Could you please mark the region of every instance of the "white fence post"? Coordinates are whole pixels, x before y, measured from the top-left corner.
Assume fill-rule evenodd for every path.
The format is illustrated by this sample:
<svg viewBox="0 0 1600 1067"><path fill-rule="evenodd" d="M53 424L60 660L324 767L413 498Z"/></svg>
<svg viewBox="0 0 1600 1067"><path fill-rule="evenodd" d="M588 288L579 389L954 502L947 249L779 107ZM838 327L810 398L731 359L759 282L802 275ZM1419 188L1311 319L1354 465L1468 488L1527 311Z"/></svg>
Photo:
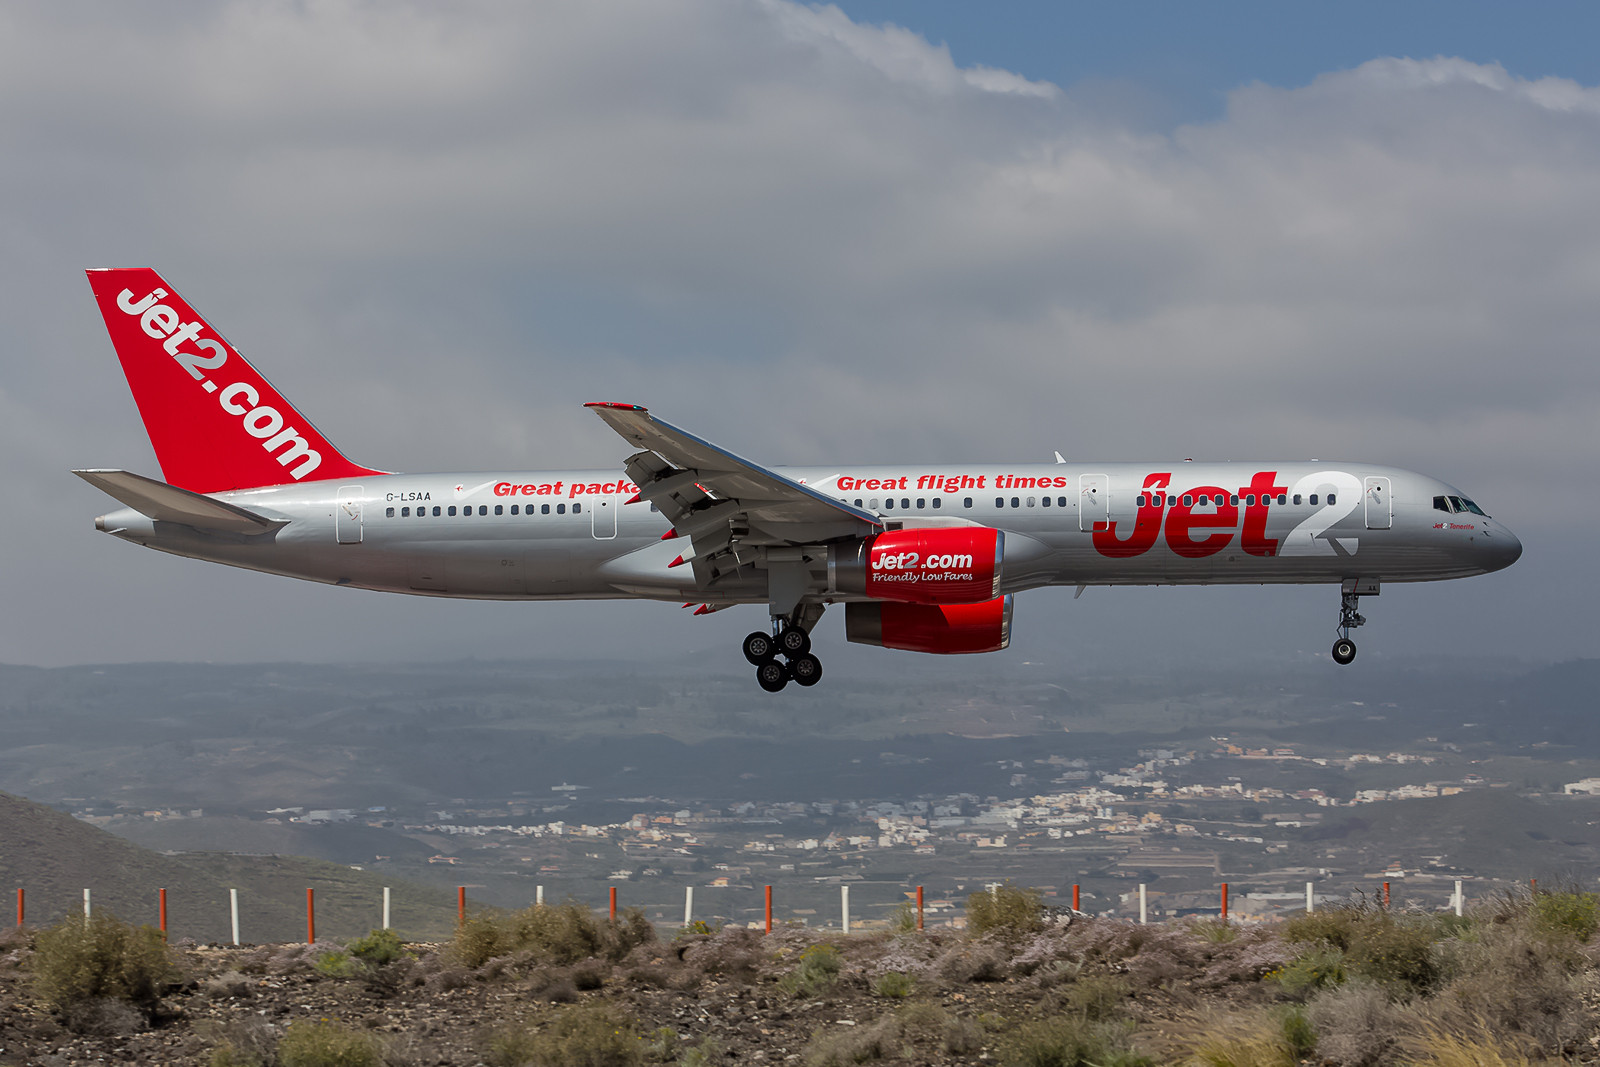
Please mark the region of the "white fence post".
<svg viewBox="0 0 1600 1067"><path fill-rule="evenodd" d="M391 929L391 888L387 886L383 887L382 904L382 929L388 930Z"/></svg>
<svg viewBox="0 0 1600 1067"><path fill-rule="evenodd" d="M850 930L849 885L841 885L842 930L844 934L848 934Z"/></svg>
<svg viewBox="0 0 1600 1067"><path fill-rule="evenodd" d="M1139 903L1139 922L1142 926L1147 923L1147 895L1146 884L1140 883L1138 887Z"/></svg>
<svg viewBox="0 0 1600 1067"><path fill-rule="evenodd" d="M1454 890L1454 914L1458 917L1462 917L1464 909L1463 892L1463 881L1456 878Z"/></svg>
<svg viewBox="0 0 1600 1067"><path fill-rule="evenodd" d="M229 890L230 896L231 928L232 934L232 942L234 946L240 946L238 891L235 887Z"/></svg>
<svg viewBox="0 0 1600 1067"><path fill-rule="evenodd" d="M688 929L692 924L693 892L693 886L686 886L684 916L684 927Z"/></svg>
<svg viewBox="0 0 1600 1067"><path fill-rule="evenodd" d="M86 922L91 918L91 890L88 888L83 888L83 914Z"/></svg>
<svg viewBox="0 0 1600 1067"><path fill-rule="evenodd" d="M544 885L536 885L536 895L535 904L541 907L544 903Z"/></svg>
<svg viewBox="0 0 1600 1067"><path fill-rule="evenodd" d="M1314 911L1314 904L1313 883L1308 881L1305 888L1306 896L1306 906L1305 910L1309 914Z"/></svg>

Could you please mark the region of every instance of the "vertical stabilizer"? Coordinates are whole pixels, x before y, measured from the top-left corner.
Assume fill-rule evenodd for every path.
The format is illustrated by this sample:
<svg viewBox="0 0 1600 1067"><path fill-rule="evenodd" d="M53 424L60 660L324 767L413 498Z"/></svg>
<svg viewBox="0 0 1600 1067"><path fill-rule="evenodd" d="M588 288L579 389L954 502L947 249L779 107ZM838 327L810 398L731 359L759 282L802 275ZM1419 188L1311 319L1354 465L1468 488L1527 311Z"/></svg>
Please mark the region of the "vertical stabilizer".
<svg viewBox="0 0 1600 1067"><path fill-rule="evenodd" d="M107 268L86 272L167 483L200 493L356 477L378 473L350 462L152 268Z"/></svg>

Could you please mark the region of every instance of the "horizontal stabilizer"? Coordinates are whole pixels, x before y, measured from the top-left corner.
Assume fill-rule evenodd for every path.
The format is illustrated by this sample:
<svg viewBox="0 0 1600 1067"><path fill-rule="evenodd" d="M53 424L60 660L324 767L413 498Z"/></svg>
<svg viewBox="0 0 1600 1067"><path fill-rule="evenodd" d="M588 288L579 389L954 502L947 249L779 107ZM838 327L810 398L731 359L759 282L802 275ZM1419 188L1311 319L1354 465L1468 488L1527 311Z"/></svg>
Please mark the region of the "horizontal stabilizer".
<svg viewBox="0 0 1600 1067"><path fill-rule="evenodd" d="M274 519L216 499L126 471L94 469L72 472L128 507L156 521L179 523L200 529L243 534L258 534L272 531L287 525L287 521Z"/></svg>

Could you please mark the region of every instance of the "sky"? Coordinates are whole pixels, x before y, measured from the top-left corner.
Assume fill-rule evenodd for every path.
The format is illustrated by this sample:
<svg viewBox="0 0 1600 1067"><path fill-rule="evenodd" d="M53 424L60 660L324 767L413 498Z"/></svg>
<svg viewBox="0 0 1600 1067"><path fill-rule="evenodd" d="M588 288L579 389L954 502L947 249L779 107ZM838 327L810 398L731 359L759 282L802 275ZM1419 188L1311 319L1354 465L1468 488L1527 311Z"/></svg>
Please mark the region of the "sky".
<svg viewBox="0 0 1600 1067"><path fill-rule="evenodd" d="M1503 656L1538 662L1596 654L1595 466L1600 458L1600 54L1600 13L1580 4L996 4L862 0L831 7L762 0L618 0L604 3L20 2L0 6L0 452L6 491L0 662L361 660L611 654L642 658L702 655L731 670L758 608L693 619L672 604L513 605L439 601L335 589L166 557L95 533L108 500L66 472L87 465L159 473L81 271L90 266L153 264L356 462L411 471L619 465L628 449L581 406L591 400L631 401L761 463L1098 460L1343 458L1419 469L1461 487L1520 534L1527 551L1510 571L1465 581L1396 588L1365 604L1362 656ZM1012 648L984 669L1047 661L1078 669L1296 659L1324 670L1338 605L1331 588L1037 590L1019 598ZM914 673L925 658L847 647L832 616L817 638L826 664Z"/></svg>

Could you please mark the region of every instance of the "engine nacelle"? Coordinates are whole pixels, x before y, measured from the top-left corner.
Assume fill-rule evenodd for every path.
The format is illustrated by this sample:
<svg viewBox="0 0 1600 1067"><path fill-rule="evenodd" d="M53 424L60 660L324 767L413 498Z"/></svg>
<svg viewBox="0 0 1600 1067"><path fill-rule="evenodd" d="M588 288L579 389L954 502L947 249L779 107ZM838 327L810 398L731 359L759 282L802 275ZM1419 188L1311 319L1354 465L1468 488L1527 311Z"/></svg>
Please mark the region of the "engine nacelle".
<svg viewBox="0 0 1600 1067"><path fill-rule="evenodd" d="M867 602L853 602L845 604L845 624L847 641L895 649L936 654L970 654L1004 650L1009 644L1013 597L1008 595L979 604L937 605Z"/></svg>
<svg viewBox="0 0 1600 1067"><path fill-rule="evenodd" d="M829 554L829 592L917 604L976 604L996 599L1000 593L1004 536L1001 531L983 527L936 527L886 531L851 545L834 547Z"/></svg>

